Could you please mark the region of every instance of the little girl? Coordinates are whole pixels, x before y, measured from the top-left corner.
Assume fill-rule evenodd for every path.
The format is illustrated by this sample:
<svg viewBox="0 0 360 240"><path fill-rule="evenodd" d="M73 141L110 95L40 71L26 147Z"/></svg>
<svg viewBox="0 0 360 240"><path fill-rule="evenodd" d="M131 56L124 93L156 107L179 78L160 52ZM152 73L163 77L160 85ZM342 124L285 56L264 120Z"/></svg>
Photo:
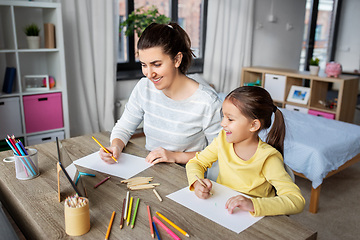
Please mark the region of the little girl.
<svg viewBox="0 0 360 240"><path fill-rule="evenodd" d="M285 134L285 125L283 116L280 110L275 106L269 93L261 87L247 86L237 88L227 95L222 105L223 118L220 125L223 129L207 148L200 152L186 164L186 168L190 189L200 198L207 199L212 186L210 179L202 179L207 187L203 186L196 177L203 178L205 172L215 161L219 160L219 174L217 178L217 182L237 191L253 197L249 199L240 195L231 198L226 202L225 207L231 214L236 207L249 212L254 216L298 214L304 210L305 201L300 191L284 168L283 157L283 145ZM268 134L265 144L258 136L259 131L269 128L271 124L271 117L274 112L274 119L273 125Z"/></svg>

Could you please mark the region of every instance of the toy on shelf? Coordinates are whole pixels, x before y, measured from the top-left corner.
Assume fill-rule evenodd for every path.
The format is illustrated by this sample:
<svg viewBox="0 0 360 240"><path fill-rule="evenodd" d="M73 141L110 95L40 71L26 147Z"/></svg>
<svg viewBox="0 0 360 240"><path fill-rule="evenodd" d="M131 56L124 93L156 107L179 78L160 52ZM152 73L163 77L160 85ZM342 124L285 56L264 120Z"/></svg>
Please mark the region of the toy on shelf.
<svg viewBox="0 0 360 240"><path fill-rule="evenodd" d="M334 62L329 62L331 63L327 63L326 66L325 72L327 75L327 77L333 77L337 78L342 72L342 68L341 64Z"/></svg>
<svg viewBox="0 0 360 240"><path fill-rule="evenodd" d="M244 83L245 86L261 86L261 81L262 80L258 79L254 82Z"/></svg>
<svg viewBox="0 0 360 240"><path fill-rule="evenodd" d="M325 107L332 109L336 108L337 106L337 98L336 98L332 100L325 100L327 101L319 100L319 103Z"/></svg>

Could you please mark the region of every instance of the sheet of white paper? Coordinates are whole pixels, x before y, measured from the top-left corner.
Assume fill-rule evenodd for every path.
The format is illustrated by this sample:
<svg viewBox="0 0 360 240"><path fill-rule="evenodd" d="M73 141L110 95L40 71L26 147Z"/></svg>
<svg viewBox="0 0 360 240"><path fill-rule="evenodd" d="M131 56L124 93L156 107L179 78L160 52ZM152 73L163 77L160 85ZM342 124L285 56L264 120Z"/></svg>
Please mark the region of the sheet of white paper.
<svg viewBox="0 0 360 240"><path fill-rule="evenodd" d="M236 208L233 214L229 214L225 206L226 201L231 197L236 195L242 194L222 185L212 181L212 192L214 194L207 199L201 199L196 196L194 192L191 192L188 187L186 187L178 191L171 194L167 195L167 197L213 221L237 233L239 233L252 225L264 217L253 217L249 212L240 210L239 208Z"/></svg>
<svg viewBox="0 0 360 240"><path fill-rule="evenodd" d="M74 161L74 164L101 172L122 178L127 179L146 169L152 165L146 162L144 158L139 157L125 153L121 153L120 157L117 163L112 164L108 164L101 160L99 155L99 151Z"/></svg>
<svg viewBox="0 0 360 240"><path fill-rule="evenodd" d="M73 164L75 163L72 163L67 167L65 169L69 175L72 180L75 181L75 177L76 173L77 170L75 165Z"/></svg>

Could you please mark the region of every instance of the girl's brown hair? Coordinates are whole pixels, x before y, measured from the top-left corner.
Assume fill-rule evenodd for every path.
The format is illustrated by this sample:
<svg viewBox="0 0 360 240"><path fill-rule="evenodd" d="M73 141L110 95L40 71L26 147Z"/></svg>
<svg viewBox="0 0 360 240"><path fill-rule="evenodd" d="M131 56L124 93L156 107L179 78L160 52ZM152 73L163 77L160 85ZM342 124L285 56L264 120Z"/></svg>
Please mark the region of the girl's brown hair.
<svg viewBox="0 0 360 240"><path fill-rule="evenodd" d="M264 88L253 86L244 86L235 89L226 96L225 100L231 101L241 112L244 116L252 120L257 119L260 121L261 125L259 131L263 129L268 129L271 125L271 118L273 112L274 114L274 121L270 130L267 136L266 142L275 148L283 155L284 146L285 130L285 124L282 112L275 106L272 99L270 95Z"/></svg>
<svg viewBox="0 0 360 240"><path fill-rule="evenodd" d="M144 30L137 44L138 50L146 49L154 47L161 47L164 53L170 56L173 60L180 51L183 55L182 61L179 67L181 73L185 74L189 68L191 64L193 56L195 56L191 48L191 41L188 35L177 23L161 24L156 23L152 23Z"/></svg>

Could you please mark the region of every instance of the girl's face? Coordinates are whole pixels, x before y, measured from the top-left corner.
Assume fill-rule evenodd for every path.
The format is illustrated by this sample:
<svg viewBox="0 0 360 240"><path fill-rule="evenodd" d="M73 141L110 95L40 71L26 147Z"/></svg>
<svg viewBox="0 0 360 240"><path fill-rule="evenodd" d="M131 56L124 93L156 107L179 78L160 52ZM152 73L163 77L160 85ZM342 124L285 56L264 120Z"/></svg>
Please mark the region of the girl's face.
<svg viewBox="0 0 360 240"><path fill-rule="evenodd" d="M226 138L227 142L232 143L239 143L251 138L253 135L252 127L254 121L249 119L244 116L241 112L232 102L228 100L224 100L222 107L223 117L221 123L222 127L226 133Z"/></svg>
<svg viewBox="0 0 360 240"><path fill-rule="evenodd" d="M142 71L145 76L154 83L155 87L159 90L163 90L169 88L173 82L177 73L178 69L177 68L180 64L172 59L168 56L170 55L164 54L161 47L153 47L147 49L139 50L139 59L142 67Z"/></svg>

